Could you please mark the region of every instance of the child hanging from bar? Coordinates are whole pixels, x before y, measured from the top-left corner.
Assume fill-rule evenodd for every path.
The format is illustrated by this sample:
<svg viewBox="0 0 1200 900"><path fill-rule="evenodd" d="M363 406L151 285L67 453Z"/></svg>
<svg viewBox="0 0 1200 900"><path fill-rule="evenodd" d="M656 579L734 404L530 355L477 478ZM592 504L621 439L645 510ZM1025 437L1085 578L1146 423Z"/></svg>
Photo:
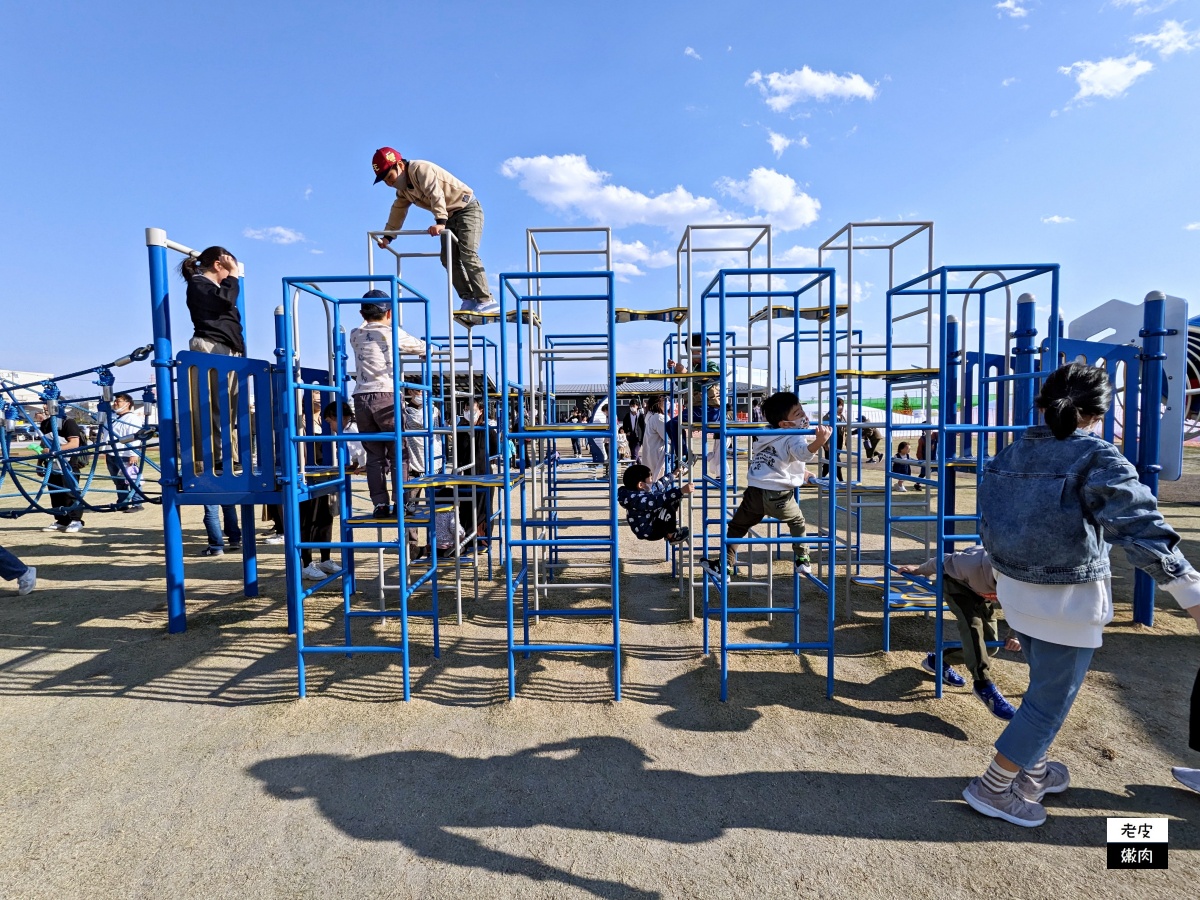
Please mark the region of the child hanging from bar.
<svg viewBox="0 0 1200 900"><path fill-rule="evenodd" d="M748 471L746 490L727 528L728 538L740 539L767 516L786 523L792 538L803 538L806 533L806 524L801 510L795 499L795 489L804 483L805 463L813 459L828 442L832 432L831 426L817 425L811 440L806 435L771 435L758 438ZM763 411L771 429L800 429L808 426L808 419L796 393L782 391L772 395L763 403ZM806 545L799 543L793 545L795 572L804 575L811 574L811 561ZM719 576L721 572L720 557L700 561L701 566L711 574Z"/></svg>
<svg viewBox="0 0 1200 900"><path fill-rule="evenodd" d="M627 511L626 520L633 533L641 540L656 541L665 539L674 544L685 543L690 535L689 528L678 526L678 511L683 497L693 492L693 485L689 482L677 487L673 482L673 478L669 475L656 482L652 482L650 469L641 463L628 466L623 474L623 485L618 490L618 504Z"/></svg>
<svg viewBox="0 0 1200 900"><path fill-rule="evenodd" d="M1013 719L1015 710L990 678L990 656L997 654L998 648L987 646L998 638L993 605L996 600L996 578L986 551L982 546L973 546L964 550L943 555L942 597L955 617L962 645L961 649L952 649L943 654L942 683L955 687L965 687L966 681L951 665L963 661L973 676L973 693L996 718L1006 721ZM936 574L937 558L933 557L922 564L898 566L898 570L904 574L932 577ZM930 652L922 662L921 667L931 674L935 673L936 655ZM1007 650L1020 651L1020 642L1011 636L1005 644Z"/></svg>

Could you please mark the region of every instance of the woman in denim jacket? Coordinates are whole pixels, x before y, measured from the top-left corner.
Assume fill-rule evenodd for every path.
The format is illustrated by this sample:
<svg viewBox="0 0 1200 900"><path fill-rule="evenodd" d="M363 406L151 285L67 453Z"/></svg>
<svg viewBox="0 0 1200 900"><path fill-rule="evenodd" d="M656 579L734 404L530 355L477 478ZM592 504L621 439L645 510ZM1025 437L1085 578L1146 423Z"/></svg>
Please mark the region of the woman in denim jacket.
<svg viewBox="0 0 1200 900"><path fill-rule="evenodd" d="M1088 670L1094 650L1101 645L1103 626L1113 618L1108 544L1121 544L1131 564L1145 571L1200 623L1200 576L1177 550L1180 538L1159 513L1155 496L1139 482L1136 470L1113 444L1087 432L1111 407L1111 388L1104 370L1074 362L1048 376L1036 402L1047 424L1030 428L986 465L980 491L981 535L997 577L997 593L1009 626L1019 634L1029 665L1029 687L1016 714L995 743L997 754L985 773L967 786L962 796L975 810L1028 828L1045 822L1044 795L1065 791L1070 784L1066 765L1046 760L1048 749L1062 726Z"/></svg>

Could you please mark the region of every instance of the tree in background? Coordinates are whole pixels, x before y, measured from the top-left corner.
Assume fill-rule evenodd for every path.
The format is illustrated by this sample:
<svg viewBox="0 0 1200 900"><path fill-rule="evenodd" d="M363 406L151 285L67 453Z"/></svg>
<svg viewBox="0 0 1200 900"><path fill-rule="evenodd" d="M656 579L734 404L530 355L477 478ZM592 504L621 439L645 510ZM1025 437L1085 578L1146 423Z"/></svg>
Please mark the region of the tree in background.
<svg viewBox="0 0 1200 900"><path fill-rule="evenodd" d="M908 415L912 415L913 409L908 395L906 392L902 397L902 398L896 411L902 414Z"/></svg>

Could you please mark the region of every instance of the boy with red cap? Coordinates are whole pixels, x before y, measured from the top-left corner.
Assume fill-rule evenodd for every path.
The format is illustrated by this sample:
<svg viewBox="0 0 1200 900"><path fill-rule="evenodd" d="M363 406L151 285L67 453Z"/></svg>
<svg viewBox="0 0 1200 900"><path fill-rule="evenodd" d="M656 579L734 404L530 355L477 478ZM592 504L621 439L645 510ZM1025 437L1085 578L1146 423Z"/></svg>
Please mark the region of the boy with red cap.
<svg viewBox="0 0 1200 900"><path fill-rule="evenodd" d="M461 310L484 313L498 312L499 306L491 295L478 250L484 219L482 209L471 188L437 165L423 160L406 160L394 148L382 147L374 153L372 163L376 183L383 181L397 192L384 231L397 231L402 227L411 206L415 205L432 213L436 222L428 228L429 235L438 236L445 230L452 232L457 240L453 249L452 284L463 302ZM386 236L378 241L380 248L386 248L393 238ZM443 248L442 264L447 265L446 252Z"/></svg>

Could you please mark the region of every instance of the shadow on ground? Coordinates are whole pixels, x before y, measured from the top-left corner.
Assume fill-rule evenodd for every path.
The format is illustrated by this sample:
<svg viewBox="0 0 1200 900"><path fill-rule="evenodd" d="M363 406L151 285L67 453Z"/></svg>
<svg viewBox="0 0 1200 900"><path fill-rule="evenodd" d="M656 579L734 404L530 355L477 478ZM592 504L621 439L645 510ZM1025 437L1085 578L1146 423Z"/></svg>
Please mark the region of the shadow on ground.
<svg viewBox="0 0 1200 900"><path fill-rule="evenodd" d="M248 769L270 795L285 800L311 799L328 822L357 840L398 842L426 859L564 884L603 898L653 898L661 895L616 881L586 877L536 858L498 849L457 831L461 829L517 829L545 826L687 844L713 841L732 829L850 838L955 845L968 833L974 841L1016 842L1099 851L1095 817L1053 816L1040 829L1023 829L979 816L958 800L965 780L954 776L902 777L890 774L846 774L822 771L746 772L729 775L703 775L648 766L653 762L635 743L620 737L596 736L543 745L510 755L468 759L436 751L399 751L356 758L313 753L261 761ZM1171 788L1138 784L1123 794L1077 787L1053 802L1055 809L1110 810L1120 815L1171 815L1184 819L1172 827L1172 851L1196 848L1193 798ZM471 786L451 805L428 786L434 784ZM863 797L871 798L871 814L863 815Z"/></svg>

